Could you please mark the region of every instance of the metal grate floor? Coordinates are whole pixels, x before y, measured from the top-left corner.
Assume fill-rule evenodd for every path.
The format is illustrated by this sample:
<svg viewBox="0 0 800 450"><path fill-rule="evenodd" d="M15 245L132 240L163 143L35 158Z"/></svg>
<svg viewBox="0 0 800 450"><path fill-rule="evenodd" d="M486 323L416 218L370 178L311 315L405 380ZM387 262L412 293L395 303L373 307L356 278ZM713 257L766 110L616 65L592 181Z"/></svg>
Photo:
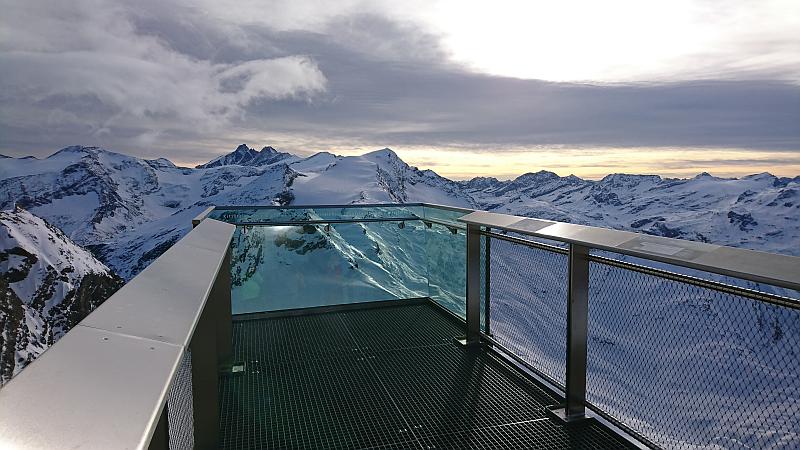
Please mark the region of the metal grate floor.
<svg viewBox="0 0 800 450"><path fill-rule="evenodd" d="M234 359L246 363L246 371L221 378L220 447L232 449L276 448L513 448L572 449L625 448L624 442L598 424L565 426L545 417L544 407L558 401L485 349L466 349L454 343L452 338L463 333L462 327L430 303L393 306L310 315L233 322Z"/></svg>

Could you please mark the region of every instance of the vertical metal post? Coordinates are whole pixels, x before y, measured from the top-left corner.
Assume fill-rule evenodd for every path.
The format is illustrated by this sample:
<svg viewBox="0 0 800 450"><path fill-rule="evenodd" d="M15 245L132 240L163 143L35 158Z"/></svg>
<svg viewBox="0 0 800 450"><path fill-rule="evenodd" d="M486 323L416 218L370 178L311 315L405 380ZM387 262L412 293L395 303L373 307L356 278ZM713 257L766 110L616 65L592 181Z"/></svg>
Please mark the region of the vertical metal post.
<svg viewBox="0 0 800 450"><path fill-rule="evenodd" d="M148 450L169 450L169 437L168 414L168 407L166 403L160 415L158 423L148 446Z"/></svg>
<svg viewBox="0 0 800 450"><path fill-rule="evenodd" d="M480 230L480 226L468 224L467 226L466 247L466 285L466 323L467 327L466 340L466 345L474 345L480 343Z"/></svg>
<svg viewBox="0 0 800 450"><path fill-rule="evenodd" d="M213 318L213 308L206 308L203 313L196 328L190 345L192 368L192 400L195 448L217 448L219 420L218 387L218 381L219 373L216 343L217 339L215 318Z"/></svg>
<svg viewBox="0 0 800 450"><path fill-rule="evenodd" d="M569 421L585 417L585 406L587 363L588 315L589 263L589 249L583 245L570 244L569 251L569 281L567 311L567 335L566 402L565 419Z"/></svg>
<svg viewBox="0 0 800 450"><path fill-rule="evenodd" d="M212 303L211 308L213 312L216 323L216 334L217 338L216 347L220 369L225 370L229 369L232 362L232 315L231 292L231 248L229 247L212 289L209 301Z"/></svg>
<svg viewBox="0 0 800 450"><path fill-rule="evenodd" d="M192 387L194 430L194 442L196 448L217 448L218 442L219 412L218 388L219 372L229 366L231 361L231 331L232 327L231 306L230 247L228 248L206 304L190 344L192 363Z"/></svg>
<svg viewBox="0 0 800 450"><path fill-rule="evenodd" d="M485 242L484 261L484 272L485 276L484 285L484 331L487 335L491 335L490 328L490 298L491 286L490 282L491 276L490 277L491 259L491 239L487 234L484 237ZM486 231L490 232L491 228L487 228Z"/></svg>

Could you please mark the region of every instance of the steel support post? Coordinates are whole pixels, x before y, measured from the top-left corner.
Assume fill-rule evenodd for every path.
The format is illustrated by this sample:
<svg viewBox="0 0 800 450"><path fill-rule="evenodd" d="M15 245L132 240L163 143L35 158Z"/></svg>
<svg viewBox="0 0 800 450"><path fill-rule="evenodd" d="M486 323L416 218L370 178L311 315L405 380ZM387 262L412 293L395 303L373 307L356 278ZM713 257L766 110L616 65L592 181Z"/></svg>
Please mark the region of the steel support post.
<svg viewBox="0 0 800 450"><path fill-rule="evenodd" d="M231 292L231 250L229 246L223 262L220 268L213 286L211 294L209 298L210 308L216 323L216 346L219 369L225 371L229 369L232 363L232 315Z"/></svg>
<svg viewBox="0 0 800 450"><path fill-rule="evenodd" d="M565 418L568 421L583 419L586 413L585 408L587 365L589 267L589 249L585 246L570 244L569 251L569 281L567 311L567 336L566 397Z"/></svg>
<svg viewBox="0 0 800 450"><path fill-rule="evenodd" d="M484 286L484 331L487 335L491 335L490 326L490 293L491 291L490 287L491 250L491 239L488 235L484 235L485 242L484 261L484 271L485 275ZM486 231L491 233L491 229L487 228Z"/></svg>
<svg viewBox="0 0 800 450"><path fill-rule="evenodd" d="M467 328L466 337L466 345L478 345L480 341L480 268L481 261L480 248L480 227L475 225L468 225L467 230L466 243L467 247L466 256L466 274L467 278L466 295L466 324Z"/></svg>
<svg viewBox="0 0 800 450"><path fill-rule="evenodd" d="M165 404L162 410L155 430L149 444L148 449L151 450L169 450L169 438L168 415L168 406Z"/></svg>
<svg viewBox="0 0 800 450"><path fill-rule="evenodd" d="M216 320L213 316L213 308L207 308L202 315L195 331L190 345L192 366L192 398L193 404L194 442L196 448L217 448L219 419L218 402L218 389L219 369L217 347Z"/></svg>

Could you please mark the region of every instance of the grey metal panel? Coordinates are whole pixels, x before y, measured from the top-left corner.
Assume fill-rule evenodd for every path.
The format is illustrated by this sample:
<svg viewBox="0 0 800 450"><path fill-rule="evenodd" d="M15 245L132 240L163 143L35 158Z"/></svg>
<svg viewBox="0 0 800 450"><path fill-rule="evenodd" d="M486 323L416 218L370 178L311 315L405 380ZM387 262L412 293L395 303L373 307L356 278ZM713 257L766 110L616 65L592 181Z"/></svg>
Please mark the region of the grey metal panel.
<svg viewBox="0 0 800 450"><path fill-rule="evenodd" d="M539 236L572 243L583 244L598 248L614 248L640 235L630 232L566 223L555 223L552 225L540 230L535 234Z"/></svg>
<svg viewBox="0 0 800 450"><path fill-rule="evenodd" d="M492 213L484 211L476 211L457 219L468 224L473 224L481 226L496 228L509 229L514 223L519 222L526 218L502 214Z"/></svg>
<svg viewBox="0 0 800 450"><path fill-rule="evenodd" d="M0 390L0 448L61 448L104 449L146 448L156 427L166 399L168 384L176 372L183 350L180 346L123 335L78 325Z"/></svg>
<svg viewBox="0 0 800 450"><path fill-rule="evenodd" d="M167 251L140 274L128 283L81 322L82 325L180 345L187 346L209 296L217 274L223 265L234 226L213 220L205 220L188 236ZM218 249L211 250L194 246L198 234L210 239Z"/></svg>
<svg viewBox="0 0 800 450"><path fill-rule="evenodd" d="M713 266L722 268L726 274L735 276L744 272L750 274L753 280L776 285L791 289L800 290L800 258L792 256L762 252L758 251L725 247L721 247L713 251L702 255L695 259L694 263L700 266Z"/></svg>
<svg viewBox="0 0 800 450"><path fill-rule="evenodd" d="M554 222L536 219L526 218L512 224L511 226L517 229L524 230L528 232L535 232L547 227L552 226Z"/></svg>
<svg viewBox="0 0 800 450"><path fill-rule="evenodd" d="M205 220L188 234L176 243L173 247L180 246L190 246L212 250L216 252L224 252L229 245L236 228L235 225L213 219Z"/></svg>
<svg viewBox="0 0 800 450"><path fill-rule="evenodd" d="M655 256L668 257L685 261L692 261L709 252L719 249L722 246L699 242L684 240L674 239L645 235L639 235L617 246L620 249L625 249Z"/></svg>
<svg viewBox="0 0 800 450"><path fill-rule="evenodd" d="M639 234L631 232L572 224L555 222L549 226L532 231L530 226L518 226L525 218L500 214L483 212L475 212L458 219L469 224L501 229L518 233L625 254L667 263L779 286L800 291L800 257L768 253L691 241Z"/></svg>
<svg viewBox="0 0 800 450"><path fill-rule="evenodd" d="M195 227L201 223L215 208L216 207L212 206L206 209L197 216L196 217L192 219L192 226Z"/></svg>

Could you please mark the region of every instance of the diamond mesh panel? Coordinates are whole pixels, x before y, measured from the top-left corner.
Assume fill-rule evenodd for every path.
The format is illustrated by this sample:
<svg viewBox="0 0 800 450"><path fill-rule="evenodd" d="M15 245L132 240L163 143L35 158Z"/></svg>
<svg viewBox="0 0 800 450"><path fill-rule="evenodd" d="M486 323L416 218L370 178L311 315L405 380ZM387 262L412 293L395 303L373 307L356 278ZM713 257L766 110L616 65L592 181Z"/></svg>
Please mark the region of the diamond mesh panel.
<svg viewBox="0 0 800 450"><path fill-rule="evenodd" d="M492 335L499 343L560 385L564 386L566 366L566 319L568 260L566 255L523 245L499 239L491 239L490 264L490 326Z"/></svg>
<svg viewBox="0 0 800 450"><path fill-rule="evenodd" d="M800 310L770 304L742 296L599 263L590 263L589 324L587 400L665 448L800 448Z"/></svg>
<svg viewBox="0 0 800 450"><path fill-rule="evenodd" d="M169 443L169 448L175 450L194 449L194 436L192 384L192 362L191 353L188 349L184 353L175 378L168 393L167 405L168 411Z"/></svg>

